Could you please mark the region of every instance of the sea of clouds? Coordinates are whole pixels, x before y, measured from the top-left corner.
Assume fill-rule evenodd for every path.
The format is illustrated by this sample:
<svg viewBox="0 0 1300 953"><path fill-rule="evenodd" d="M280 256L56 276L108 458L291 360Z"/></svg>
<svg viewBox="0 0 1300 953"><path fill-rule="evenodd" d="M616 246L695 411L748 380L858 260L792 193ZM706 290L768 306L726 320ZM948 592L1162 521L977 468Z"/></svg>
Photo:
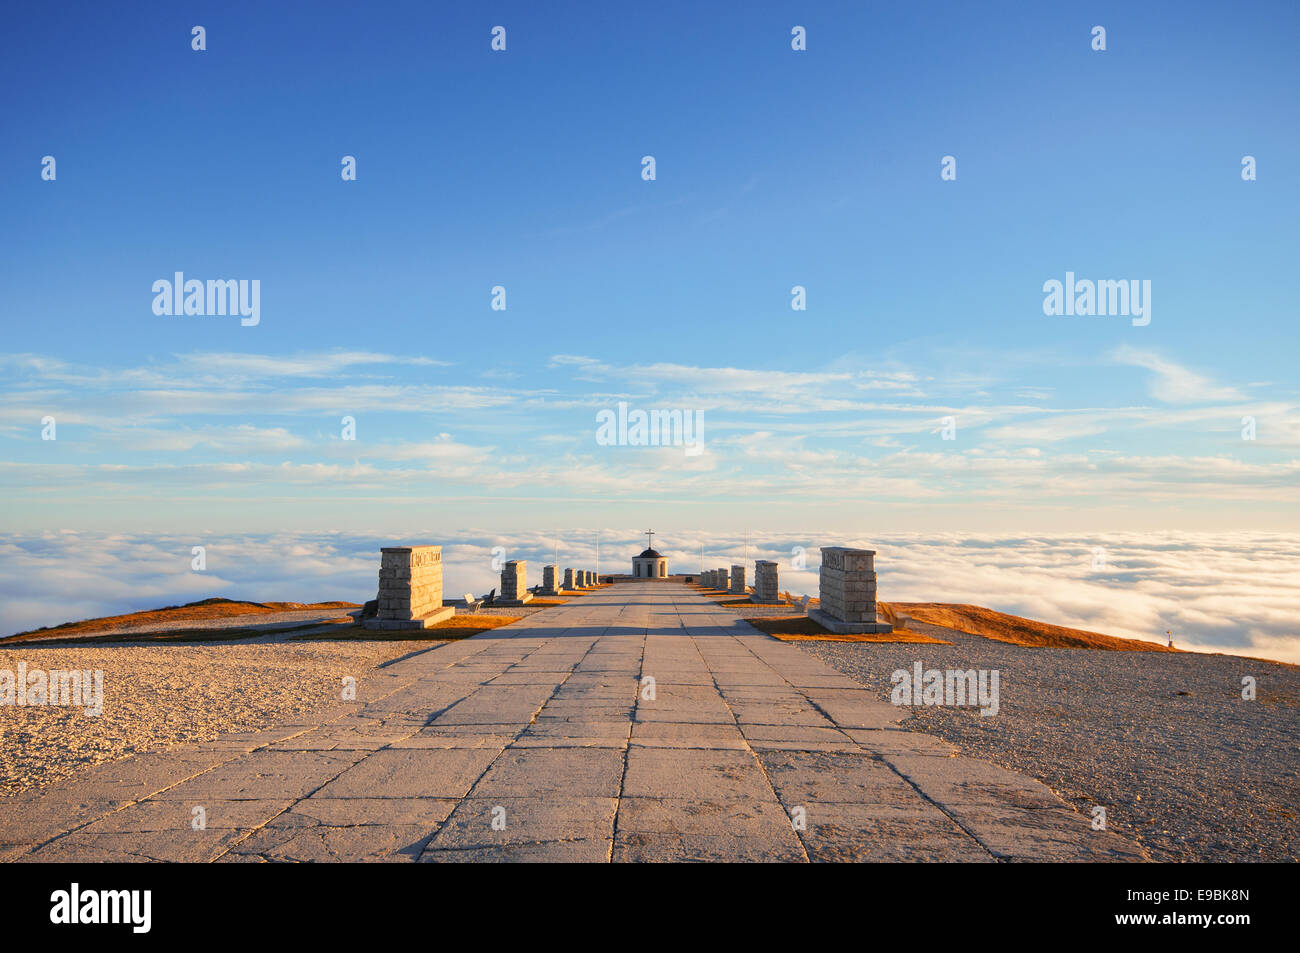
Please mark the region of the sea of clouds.
<svg viewBox="0 0 1300 953"><path fill-rule="evenodd" d="M1178 647L1259 656L1300 664L1300 536L1289 534L1108 534L1092 536L887 535L865 538L777 534L741 536L699 532L660 537L654 545L669 558L670 572L691 572L743 562L751 575L754 558L779 562L781 589L816 595L820 545L854 545L875 549L881 600L971 603L1040 620L1123 637L1163 641L1170 630ZM69 621L180 604L215 596L262 601L364 601L375 596L379 546L395 544L393 538L336 533L178 536L95 534L67 531L0 537L0 635ZM540 583L543 564L596 569L597 532L572 531L559 540L543 533L498 534L469 530L456 533L413 531L405 542L437 542L443 546L445 595L482 594L500 583L493 559L527 559L529 585ZM602 532L599 544L600 570L630 572L630 558L646 545L636 534ZM192 546L205 547L206 571L192 571Z"/></svg>

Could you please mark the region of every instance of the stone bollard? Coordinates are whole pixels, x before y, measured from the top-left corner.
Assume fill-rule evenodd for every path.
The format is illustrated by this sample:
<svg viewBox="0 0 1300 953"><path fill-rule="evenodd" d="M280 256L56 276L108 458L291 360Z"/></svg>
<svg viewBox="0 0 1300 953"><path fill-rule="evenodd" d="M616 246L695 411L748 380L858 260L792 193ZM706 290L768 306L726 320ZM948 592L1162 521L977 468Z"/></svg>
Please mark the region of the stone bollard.
<svg viewBox="0 0 1300 953"><path fill-rule="evenodd" d="M556 596L561 595L556 585L557 579L557 567L554 565L546 565L543 569L543 582L542 587L539 591L539 595L548 596Z"/></svg>
<svg viewBox="0 0 1300 953"><path fill-rule="evenodd" d="M576 571L571 568L564 569L563 589L572 591L577 588L575 576Z"/></svg>
<svg viewBox="0 0 1300 953"><path fill-rule="evenodd" d="M745 566L733 563L730 573L730 593L744 595L746 592Z"/></svg>
<svg viewBox="0 0 1300 953"><path fill-rule="evenodd" d="M778 573L778 566L777 562L760 560L755 562L755 573L754 588L750 598L752 602L764 604L777 604L782 602L779 596Z"/></svg>
<svg viewBox="0 0 1300 953"><path fill-rule="evenodd" d="M886 633L892 631L892 625L877 620L876 603L876 575L874 571L874 551L839 547L821 547L822 560L819 576L819 608L809 610L808 615L824 628L839 634L858 633Z"/></svg>
<svg viewBox="0 0 1300 953"><path fill-rule="evenodd" d="M382 548L376 617L362 620L363 627L374 629L425 629L455 614L455 608L442 605L442 580L441 547L434 545Z"/></svg>
<svg viewBox="0 0 1300 953"><path fill-rule="evenodd" d="M533 594L527 591L526 574L526 560L511 560L506 563L501 573L501 595L496 601L496 605L513 606L523 605L532 600Z"/></svg>
<svg viewBox="0 0 1300 953"><path fill-rule="evenodd" d="M720 568L716 570L715 579L715 588L722 590L727 590L729 585L729 576L727 568Z"/></svg>

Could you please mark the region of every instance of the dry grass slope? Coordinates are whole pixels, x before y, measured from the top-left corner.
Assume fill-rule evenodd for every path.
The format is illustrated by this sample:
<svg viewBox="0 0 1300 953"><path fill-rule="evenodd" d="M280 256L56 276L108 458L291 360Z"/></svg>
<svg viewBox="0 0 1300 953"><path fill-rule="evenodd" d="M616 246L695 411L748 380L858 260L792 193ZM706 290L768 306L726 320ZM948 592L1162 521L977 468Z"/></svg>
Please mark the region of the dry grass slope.
<svg viewBox="0 0 1300 953"><path fill-rule="evenodd" d="M1158 643L1127 639L1035 621L974 605L927 603L878 603L878 609L883 617L892 622L899 613L920 622L933 624L997 641L1023 646L1122 651L1179 652Z"/></svg>
<svg viewBox="0 0 1300 953"><path fill-rule="evenodd" d="M53 635L74 636L84 632L123 629L158 622L206 621L215 619L257 615L288 611L338 608L343 609L360 608L356 603L342 602L309 603L279 602L261 603L231 600L223 598L211 598L184 605L67 623L16 634L0 640L0 642L20 642L35 638L47 638Z"/></svg>

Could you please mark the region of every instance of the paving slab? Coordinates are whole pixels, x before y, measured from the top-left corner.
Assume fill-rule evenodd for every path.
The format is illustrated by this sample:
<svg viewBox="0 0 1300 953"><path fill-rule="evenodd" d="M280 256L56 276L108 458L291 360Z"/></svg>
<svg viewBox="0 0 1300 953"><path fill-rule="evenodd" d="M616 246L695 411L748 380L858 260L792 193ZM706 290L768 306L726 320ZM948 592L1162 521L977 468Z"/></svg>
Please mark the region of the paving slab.
<svg viewBox="0 0 1300 953"><path fill-rule="evenodd" d="M317 824L299 825L269 825L255 831L243 841L232 846L229 852L237 856L246 856L269 862L301 863L306 862L414 862L418 859L435 828L431 825L406 825L400 824L345 826L330 826Z"/></svg>
<svg viewBox="0 0 1300 953"><path fill-rule="evenodd" d="M148 800L130 805L101 817L79 830L85 834L180 831L196 830L196 825L212 830L246 831L264 824L281 814L294 803L290 798L261 800L209 799L202 803L191 804L183 801L167 800Z"/></svg>
<svg viewBox="0 0 1300 953"><path fill-rule="evenodd" d="M457 748L453 749L391 749L379 751L361 760L320 788L319 796L327 798L371 797L378 795L402 798L460 798L465 796L501 752L491 748Z"/></svg>
<svg viewBox="0 0 1300 953"><path fill-rule="evenodd" d="M256 800L303 797L327 783L365 757L366 752L356 751L339 752L258 750L216 766L181 783L155 793L152 797L202 805L209 799L233 799Z"/></svg>
<svg viewBox="0 0 1300 953"><path fill-rule="evenodd" d="M613 836L614 821L619 801L617 797L481 797L476 795L462 800L447 822L427 846L427 851L447 851L516 849L523 845L551 844L569 841L603 842L602 857L608 855Z"/></svg>
<svg viewBox="0 0 1300 953"><path fill-rule="evenodd" d="M787 863L808 861L808 856L798 841L786 837L770 838L741 835L687 835L660 833L629 832L619 834L615 841L612 858L613 862L634 863L730 862L766 862Z"/></svg>
<svg viewBox="0 0 1300 953"><path fill-rule="evenodd" d="M540 842L533 842L461 849L443 849L427 850L420 856L420 861L426 863L602 863L610 861L610 843L603 839L572 840L565 839Z"/></svg>
<svg viewBox="0 0 1300 953"><path fill-rule="evenodd" d="M114 762L37 795L0 799L0 861L434 862L901 861L1145 860L1142 849L1117 835L1101 832L1038 781L962 755L949 743L899 727L908 714L791 644L768 637L691 587L647 580L606 586L470 639L436 644L382 664L365 682L355 708ZM205 809L204 829L191 825L195 806Z"/></svg>
<svg viewBox="0 0 1300 953"><path fill-rule="evenodd" d="M474 785L472 796L493 798L530 796L545 797L558 801L573 797L600 798L614 798L618 796L624 770L625 755L622 747L512 747L504 751Z"/></svg>

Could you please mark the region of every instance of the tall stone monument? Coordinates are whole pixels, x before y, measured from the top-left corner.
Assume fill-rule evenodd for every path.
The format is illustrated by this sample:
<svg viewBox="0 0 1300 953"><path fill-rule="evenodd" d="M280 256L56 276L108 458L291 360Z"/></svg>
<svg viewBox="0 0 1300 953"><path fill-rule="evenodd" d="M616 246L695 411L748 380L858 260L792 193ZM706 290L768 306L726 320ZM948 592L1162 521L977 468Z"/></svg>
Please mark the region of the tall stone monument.
<svg viewBox="0 0 1300 953"><path fill-rule="evenodd" d="M755 562L755 577L753 591L750 598L752 602L764 604L777 604L783 601L779 597L778 572L778 563L771 561L760 560Z"/></svg>
<svg viewBox="0 0 1300 953"><path fill-rule="evenodd" d="M733 594L739 594L744 595L746 592L746 573L744 565L732 564L730 572L730 585L729 592Z"/></svg>
<svg viewBox="0 0 1300 953"><path fill-rule="evenodd" d="M887 622L878 621L876 602L876 575L874 571L874 551L841 547L822 547L819 580L819 608L810 608L807 615L827 630L838 634L865 633L889 633L893 627Z"/></svg>
<svg viewBox="0 0 1300 953"><path fill-rule="evenodd" d="M376 617L361 620L364 627L372 629L425 629L455 614L455 607L444 607L442 600L442 578L441 547L436 545L382 548Z"/></svg>
<svg viewBox="0 0 1300 953"><path fill-rule="evenodd" d="M501 572L501 596L496 601L496 605L517 606L523 605L532 600L533 594L527 590L526 575L526 560L512 560L507 562Z"/></svg>

